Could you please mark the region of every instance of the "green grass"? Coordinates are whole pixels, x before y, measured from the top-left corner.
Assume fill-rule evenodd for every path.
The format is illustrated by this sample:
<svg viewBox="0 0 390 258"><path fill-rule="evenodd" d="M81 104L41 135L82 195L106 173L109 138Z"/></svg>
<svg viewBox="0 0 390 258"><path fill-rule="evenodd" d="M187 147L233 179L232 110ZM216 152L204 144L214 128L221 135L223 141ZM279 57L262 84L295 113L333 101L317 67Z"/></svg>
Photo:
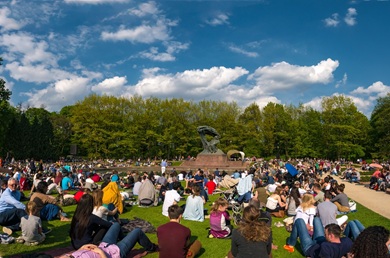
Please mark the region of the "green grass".
<svg viewBox="0 0 390 258"><path fill-rule="evenodd" d="M43 222L45 226L54 230L48 235L46 241L40 245L30 247L20 244L0 245L0 257L6 257L13 255L18 255L37 252L42 252L60 247L70 246L70 240L68 236L68 232L70 227L70 222L62 222L57 220L49 222ZM207 239L207 229L210 221L196 222L182 220L182 224L191 229L193 239L197 239L201 241L202 245L202 249L198 257L205 257L224 258L230 249L230 240L216 239ZM121 215L121 218L126 218L130 219L137 217L144 219L152 223L156 228L160 225L165 223L169 220L161 214L162 206L157 207L143 208L136 207L128 208L128 211ZM390 229L390 221L366 208L358 203L357 206L357 212L348 214L349 219L359 219L365 226L380 225ZM296 247L296 251L291 254L287 253L283 248L285 241L289 234L284 227L278 228L272 225L274 240L274 244L278 246L278 250L273 251L273 258L284 257L303 257L300 251L299 243ZM72 216L76 206L72 206L64 207L65 212ZM219 197L218 195L213 195L204 207L210 209L210 203ZM157 243L157 238L155 234L147 234L152 241ZM158 257L157 253L147 255L147 257ZM283 220L281 219L273 218L273 223ZM180 205L185 203L182 200Z"/></svg>

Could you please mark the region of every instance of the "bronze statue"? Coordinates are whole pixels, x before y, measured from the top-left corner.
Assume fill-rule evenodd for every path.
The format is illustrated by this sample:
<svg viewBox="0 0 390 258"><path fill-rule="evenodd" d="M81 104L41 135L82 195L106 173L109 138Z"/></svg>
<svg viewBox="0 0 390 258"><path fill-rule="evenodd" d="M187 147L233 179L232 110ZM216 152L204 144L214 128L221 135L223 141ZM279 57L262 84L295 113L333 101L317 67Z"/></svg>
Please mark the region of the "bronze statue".
<svg viewBox="0 0 390 258"><path fill-rule="evenodd" d="M215 153L219 150L218 149L215 145L219 144L220 134L213 128L209 126L200 126L196 128L201 138L202 143L204 148L203 153ZM207 142L206 135L210 135L214 138Z"/></svg>

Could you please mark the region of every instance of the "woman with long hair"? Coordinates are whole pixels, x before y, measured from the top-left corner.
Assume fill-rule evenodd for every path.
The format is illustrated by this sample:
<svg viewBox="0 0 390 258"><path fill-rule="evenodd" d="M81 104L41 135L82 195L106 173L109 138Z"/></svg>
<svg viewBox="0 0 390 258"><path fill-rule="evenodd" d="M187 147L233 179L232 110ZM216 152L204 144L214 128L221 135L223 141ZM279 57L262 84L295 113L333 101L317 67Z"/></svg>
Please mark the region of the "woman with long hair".
<svg viewBox="0 0 390 258"><path fill-rule="evenodd" d="M286 205L287 204L282 201L281 196L283 189L281 186L277 186L274 193L271 194L267 199L266 207L266 211L270 213L272 215L278 217L284 217L284 210Z"/></svg>
<svg viewBox="0 0 390 258"><path fill-rule="evenodd" d="M113 207L113 210L111 210L106 206L103 205L103 192L101 189L97 189L92 192L92 194L94 203L93 214L107 221L113 221L116 219L119 223L118 218L120 217L116 216L114 220L114 215L117 215L117 211L118 211L117 207Z"/></svg>
<svg viewBox="0 0 390 258"><path fill-rule="evenodd" d="M386 258L390 257L389 251L390 245L390 233L387 229L382 226L370 226L363 230L359 235L353 244L352 248L349 254L348 253L348 258L365 258L369 257L382 258Z"/></svg>
<svg viewBox="0 0 390 258"><path fill-rule="evenodd" d="M192 195L188 196L186 202L185 209L183 215L183 219L188 220L203 222L204 220L204 200L200 195L201 188L197 185L194 185L192 189Z"/></svg>
<svg viewBox="0 0 390 258"><path fill-rule="evenodd" d="M297 187L293 186L290 192L290 194L287 198L286 203L286 208L287 216L291 217L296 215L297 211L296 213L297 206L298 208L301 203L301 200L299 190Z"/></svg>
<svg viewBox="0 0 390 258"><path fill-rule="evenodd" d="M111 227L112 223L104 220L97 216L92 213L94 207L93 198L90 194L86 194L81 197L80 201L77 206L71 223L70 235L72 246L77 249L86 244L98 244L102 240L104 235L110 227Z"/></svg>
<svg viewBox="0 0 390 258"><path fill-rule="evenodd" d="M231 249L228 255L229 258L233 257L237 258L244 257L244 258L251 257L268 257L271 253L272 242L271 235L271 230L269 226L267 226L265 222L259 220L260 210L253 206L250 205L244 208L242 219L239 224L237 229L234 229L232 234Z"/></svg>
<svg viewBox="0 0 390 258"><path fill-rule="evenodd" d="M311 234L313 233L313 227L314 217L316 214L316 209L314 197L312 194L304 194L302 198L302 201L296 211L297 212L294 218L294 224L296 220L300 218L303 219L303 220L306 225L310 235Z"/></svg>

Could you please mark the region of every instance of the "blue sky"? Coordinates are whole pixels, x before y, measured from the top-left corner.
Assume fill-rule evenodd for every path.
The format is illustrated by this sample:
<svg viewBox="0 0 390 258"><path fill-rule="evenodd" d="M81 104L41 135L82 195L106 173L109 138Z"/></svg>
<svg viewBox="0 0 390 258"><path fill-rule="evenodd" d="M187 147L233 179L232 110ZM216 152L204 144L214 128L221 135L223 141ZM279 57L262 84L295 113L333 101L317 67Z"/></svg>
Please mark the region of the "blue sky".
<svg viewBox="0 0 390 258"><path fill-rule="evenodd" d="M194 101L207 100L235 101L243 107L255 102L262 108L269 102L297 105L301 103L320 110L321 98L341 94L350 97L361 112L369 116L378 98L390 93L390 52L389 47L390 3L386 1L318 1L314 0L288 1L270 0L190 1L74 0L0 0L0 55L4 60L0 75L7 82L6 86L13 91L11 101L14 106L20 103L25 107L43 107L51 111L59 111L63 106L71 105L92 93L128 97L139 95L144 97L181 98Z"/></svg>

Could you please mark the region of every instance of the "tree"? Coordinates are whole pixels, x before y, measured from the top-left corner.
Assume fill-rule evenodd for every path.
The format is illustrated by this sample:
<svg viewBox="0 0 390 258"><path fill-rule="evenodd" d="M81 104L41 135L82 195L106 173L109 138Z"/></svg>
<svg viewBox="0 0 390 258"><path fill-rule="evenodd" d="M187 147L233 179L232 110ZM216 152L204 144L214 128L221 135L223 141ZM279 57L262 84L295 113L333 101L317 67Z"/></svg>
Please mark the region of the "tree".
<svg viewBox="0 0 390 258"><path fill-rule="evenodd" d="M370 134L372 138L372 144L375 148L372 151L375 158L381 157L389 159L390 155L390 144L389 146L390 138L390 131L389 127L390 115L390 92L384 97L378 98L377 102L371 115L370 124L372 127Z"/></svg>

